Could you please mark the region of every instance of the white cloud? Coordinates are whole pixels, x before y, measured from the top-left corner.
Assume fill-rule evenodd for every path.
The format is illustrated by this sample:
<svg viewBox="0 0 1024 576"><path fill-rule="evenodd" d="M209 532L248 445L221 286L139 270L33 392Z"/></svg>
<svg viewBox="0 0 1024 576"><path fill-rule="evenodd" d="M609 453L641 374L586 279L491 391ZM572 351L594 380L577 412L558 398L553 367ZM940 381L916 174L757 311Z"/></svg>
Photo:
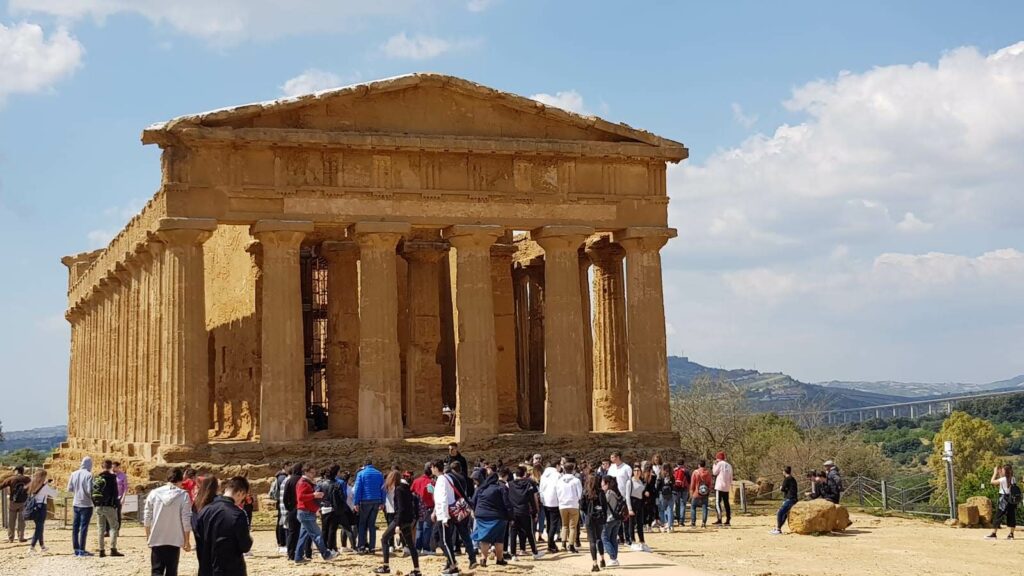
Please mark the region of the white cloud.
<svg viewBox="0 0 1024 576"><path fill-rule="evenodd" d="M918 218L911 212L906 212L903 218L897 226L900 230L907 232L923 232L932 229L934 225L923 221Z"/></svg>
<svg viewBox="0 0 1024 576"><path fill-rule="evenodd" d="M313 68L306 70L297 76L286 80L280 88L283 95L289 97L318 91L339 86L343 84L341 77L333 73Z"/></svg>
<svg viewBox="0 0 1024 576"><path fill-rule="evenodd" d="M591 113L586 106L582 95L574 89L557 92L553 95L546 93L534 94L528 97L546 105L581 114L590 115Z"/></svg>
<svg viewBox="0 0 1024 576"><path fill-rule="evenodd" d="M468 0L466 7L468 11L475 12L481 12L486 10L495 4L495 0Z"/></svg>
<svg viewBox="0 0 1024 576"><path fill-rule="evenodd" d="M101 22L110 17L122 14L138 15L158 26L167 26L187 35L201 38L215 45L233 45L248 40L260 40L309 33L346 32L364 27L376 17L408 15L415 12L414 8L420 4L420 0L389 0L385 2L366 2L323 0L294 0L287 2L272 0L173 0L9 0L9 10L14 14L48 14L66 21L73 21L89 18Z"/></svg>
<svg viewBox="0 0 1024 576"><path fill-rule="evenodd" d="M101 229L95 229L87 232L87 238L89 246L92 249L103 248L107 246L117 233L116 231Z"/></svg>
<svg viewBox="0 0 1024 576"><path fill-rule="evenodd" d="M47 37L41 27L35 24L23 22L9 27L0 22L0 105L8 95L19 93L33 93L49 89L58 82L71 74L80 66L84 50L81 44L64 28L59 28Z"/></svg>
<svg viewBox="0 0 1024 576"><path fill-rule="evenodd" d="M449 52L465 49L479 44L479 40L450 40L438 37L417 34L409 37L404 31L390 37L381 47L381 51L388 57L398 59L424 60L431 59Z"/></svg>
<svg viewBox="0 0 1024 576"><path fill-rule="evenodd" d="M739 103L733 102L731 106L734 121L741 126L748 129L753 127L758 121L760 117L756 114L746 114Z"/></svg>

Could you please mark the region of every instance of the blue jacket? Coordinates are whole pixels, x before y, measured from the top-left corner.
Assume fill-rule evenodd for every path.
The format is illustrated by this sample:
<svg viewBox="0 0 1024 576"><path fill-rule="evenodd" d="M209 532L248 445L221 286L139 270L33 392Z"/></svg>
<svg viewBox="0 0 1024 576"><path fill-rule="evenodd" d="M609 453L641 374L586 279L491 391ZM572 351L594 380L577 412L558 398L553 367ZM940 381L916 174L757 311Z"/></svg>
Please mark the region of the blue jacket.
<svg viewBox="0 0 1024 576"><path fill-rule="evenodd" d="M361 471L357 473L355 484L353 490L353 504L358 505L364 501L373 501L382 502L385 498L383 487L384 485L384 478L382 473L371 465L367 465Z"/></svg>
<svg viewBox="0 0 1024 576"><path fill-rule="evenodd" d="M499 482L497 474L492 474L485 478L478 488L472 499L475 517L485 520L497 519L506 520L511 518L513 506L510 500L507 488Z"/></svg>

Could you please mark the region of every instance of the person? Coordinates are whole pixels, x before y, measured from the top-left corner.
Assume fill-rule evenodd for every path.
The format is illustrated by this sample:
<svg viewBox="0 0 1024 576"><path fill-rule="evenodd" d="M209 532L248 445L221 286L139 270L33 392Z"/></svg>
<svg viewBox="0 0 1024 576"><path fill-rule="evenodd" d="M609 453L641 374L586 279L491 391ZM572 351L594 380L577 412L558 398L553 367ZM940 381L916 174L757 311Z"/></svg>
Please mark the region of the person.
<svg viewBox="0 0 1024 576"><path fill-rule="evenodd" d="M459 462L453 462L452 468L453 472L446 474L444 471L445 463L439 460L432 464L432 472L436 478L434 497L435 505L433 514L435 523L439 524L441 536L441 546L446 558L446 565L441 574L445 575L458 574L459 570L455 554L455 536L458 531L464 533L469 557L471 570L477 567L476 551L469 540L468 529L468 520L457 521L452 515L460 501L464 501L464 492L458 488L456 478L458 474L454 470L459 466Z"/></svg>
<svg viewBox="0 0 1024 576"><path fill-rule="evenodd" d="M25 518L23 512L30 493L28 489L31 479L24 474L24 466L20 465L14 468L14 474L5 480L0 486L0 490L9 489L8 504L9 516L10 520L7 527L8 533L8 543L14 542L15 532L19 542L25 542Z"/></svg>
<svg viewBox="0 0 1024 576"><path fill-rule="evenodd" d="M93 555L85 550L87 539L88 528L93 514L94 508L92 497L92 486L93 480L92 471L93 463L91 457L85 456L81 463L80 469L70 475L66 490L73 494L73 510L72 543L75 557L88 557Z"/></svg>
<svg viewBox="0 0 1024 576"><path fill-rule="evenodd" d="M280 470L276 473L269 489L268 496L272 501L276 503L277 515L277 521L275 527L275 535L279 553L287 554L287 545L286 518L287 512L283 505L282 498L284 485L289 475L288 469L291 463L285 462Z"/></svg>
<svg viewBox="0 0 1024 576"><path fill-rule="evenodd" d="M644 531L647 520L647 506L645 502L647 491L647 483L644 476L650 474L649 464L641 463L633 469L634 474L630 485L631 489L629 496L634 514L629 518L626 541L629 545L631 550L636 551L650 552L651 550L646 544Z"/></svg>
<svg viewBox="0 0 1024 576"><path fill-rule="evenodd" d="M120 526L117 517L118 493L117 479L112 470L114 463L110 460L103 460L102 465L102 470L93 481L92 495L94 507L98 522L98 534L99 556L102 558L106 556L105 547L105 536L109 528L111 536L111 557L118 557L124 556L116 549Z"/></svg>
<svg viewBox="0 0 1024 576"><path fill-rule="evenodd" d="M536 540L539 544L545 542L544 534L546 529L546 514L540 499L539 487L545 468L542 462L537 464L531 464L530 469L531 479L538 488L538 507L534 521L534 529L536 533ZM538 453L533 456L540 456Z"/></svg>
<svg viewBox="0 0 1024 576"><path fill-rule="evenodd" d="M547 534L547 547L549 554L558 552L556 538L561 520L558 504L557 483L560 476L559 471L549 462L545 468L539 482L539 493L545 519Z"/></svg>
<svg viewBox="0 0 1024 576"><path fill-rule="evenodd" d="M659 518L658 497L658 475L652 463L644 462L641 465L642 474L641 476L644 483L644 489L642 498L642 502L644 510L644 518L648 532L652 532L660 526Z"/></svg>
<svg viewBox="0 0 1024 576"><path fill-rule="evenodd" d="M616 451L611 453L610 459L611 463L608 469L608 475L615 480L618 492L625 500L629 513L630 518L635 515L629 496L632 491L632 482L633 472L631 467L623 461L620 452Z"/></svg>
<svg viewBox="0 0 1024 576"><path fill-rule="evenodd" d="M539 492L537 486L530 477L526 466L521 465L516 468L514 479L508 484L509 499L512 506L512 520L510 550L513 555L512 560L518 562L516 539L520 541L520 549L524 549L528 541L534 560L540 559L544 553L538 551L533 531L533 518L539 508Z"/></svg>
<svg viewBox="0 0 1024 576"><path fill-rule="evenodd" d="M586 484L583 489L583 499L581 503L581 508L586 510L586 531L592 563L592 572L598 572L601 568L606 566L604 545L602 539L604 527L607 522L607 500L601 485L601 477L596 474L586 474Z"/></svg>
<svg viewBox="0 0 1024 576"><path fill-rule="evenodd" d="M678 521L680 526L686 526L686 518L687 506L689 498L689 493L690 471L687 469L684 458L680 458L676 466L673 470L674 485L673 486L673 508L675 517Z"/></svg>
<svg viewBox="0 0 1024 576"><path fill-rule="evenodd" d="M47 515L47 499L57 498L58 494L47 479L47 471L39 468L33 475L30 481L25 487L27 498L23 504L27 506L30 499L35 501L35 508L30 517L34 524L33 534L30 543L30 552L34 552L37 543L43 553L48 551L44 541L44 528ZM19 512L19 516L23 515L23 509Z"/></svg>
<svg viewBox="0 0 1024 576"><path fill-rule="evenodd" d="M612 567L619 566L617 558L620 529L623 516L628 516L628 509L625 503L626 499L619 492L617 479L608 474L601 477L601 489L605 497L606 507L606 521L601 534L601 542L609 558L608 566Z"/></svg>
<svg viewBox="0 0 1024 576"><path fill-rule="evenodd" d="M464 484L470 492L463 496L468 499L472 496L472 484L469 480L470 469L466 458L461 453L457 442L450 442L448 445L448 454L445 460L445 465L450 468L453 462L458 462L460 465L460 473L464 480Z"/></svg>
<svg viewBox="0 0 1024 576"><path fill-rule="evenodd" d="M985 539L996 539L998 531L1004 519L1009 529L1007 539L1014 540L1017 508L1021 501L1021 490L1016 481L1011 464L1007 464L1001 467L995 467L989 484L998 486L999 498L998 504L992 522L993 530Z"/></svg>
<svg viewBox="0 0 1024 576"><path fill-rule="evenodd" d="M316 485L317 491L324 493L320 506L321 528L327 547L331 550L337 551L339 549L337 543L337 533L345 508L344 493L336 480L341 467L337 464L321 469L321 476Z"/></svg>
<svg viewBox="0 0 1024 576"><path fill-rule="evenodd" d="M781 535L783 526L787 520L791 508L796 504L798 495L798 487L796 479L792 474L792 470L790 466L785 466L783 471L784 473L784 478L780 488L783 500L782 504L777 513L777 521L776 528L770 532L774 535Z"/></svg>
<svg viewBox="0 0 1024 576"><path fill-rule="evenodd" d="M661 471L664 466L664 462L662 456L657 453L652 456L650 464L651 464L651 470L653 474L656 478L661 476Z"/></svg>
<svg viewBox="0 0 1024 576"><path fill-rule="evenodd" d="M117 480L118 494L118 501L116 510L117 514L117 519L118 525L122 525L122 511L123 503L128 491L128 477L120 462L116 461L113 464L113 472Z"/></svg>
<svg viewBox="0 0 1024 576"><path fill-rule="evenodd" d="M731 526L731 509L729 497L731 488L733 481L733 470L731 465L726 461L726 455L724 451L719 451L716 455L716 460L711 472L715 479L715 498L716 520L715 525L723 525L722 518L724 512L725 519L724 526L727 527Z"/></svg>
<svg viewBox="0 0 1024 576"><path fill-rule="evenodd" d="M485 475L472 499L475 519L475 527L471 540L479 546L480 566L486 566L489 552L493 546L497 565L507 565L504 556L504 546L505 534L508 522L512 515L512 507L507 488L499 482L499 475L491 469L486 469Z"/></svg>
<svg viewBox="0 0 1024 576"><path fill-rule="evenodd" d="M711 472L707 469L705 460L698 461L698 468L692 472L690 480L691 522L691 527L696 527L697 513L698 507L703 510L701 528L706 528L709 505L709 499L713 490L713 480Z"/></svg>
<svg viewBox="0 0 1024 576"><path fill-rule="evenodd" d="M197 479L197 471L189 465L185 467L184 475L184 479L181 487L189 494L190 500L194 501L197 494L198 493L199 483Z"/></svg>
<svg viewBox="0 0 1024 576"><path fill-rule="evenodd" d="M358 538L357 551L361 554L373 553L376 545L376 525L379 509L385 498L384 489L384 478L382 473L374 467L371 459L367 458L364 462L364 466L356 475L353 500L355 509L358 515Z"/></svg>
<svg viewBox="0 0 1024 576"><path fill-rule="evenodd" d="M147 543L151 550L151 572L153 576L177 576L181 550L191 552L192 513L191 499L188 494L181 486L184 479L184 470L175 466L169 473L166 484L151 491L146 498L143 515L143 524Z"/></svg>
<svg viewBox="0 0 1024 576"><path fill-rule="evenodd" d="M823 494L824 498L838 505L844 488L840 473L833 460L829 460L824 463L825 473L825 478Z"/></svg>
<svg viewBox="0 0 1024 576"><path fill-rule="evenodd" d="M219 492L219 482L215 475L210 474L203 477L199 480L195 498L192 503L193 515L193 529L199 513L216 498Z"/></svg>
<svg viewBox="0 0 1024 576"><path fill-rule="evenodd" d="M354 478L351 472L345 471L340 474L338 483L344 494L346 507L342 518L340 527L341 533L340 551L348 553L356 553L357 541L356 535L358 522L358 516L354 510Z"/></svg>
<svg viewBox="0 0 1024 576"><path fill-rule="evenodd" d="M391 524L395 514L394 498L396 487L400 482L401 478L401 472L394 467L385 477L384 486L384 505L385 527ZM394 548L395 543L394 537L396 532L392 532L390 538L381 538L382 547L387 553L387 548Z"/></svg>
<svg viewBox="0 0 1024 576"><path fill-rule="evenodd" d="M580 481L575 475L575 462L570 461L565 464L563 472L555 484L558 510L562 527L562 534L563 550L567 550L573 554L577 553L576 542L579 536L580 510L580 501L582 497L582 485Z"/></svg>
<svg viewBox="0 0 1024 576"><path fill-rule="evenodd" d="M300 526L299 538L293 558L296 564L302 564L310 561L305 552L309 542L316 546L323 559L329 561L334 559L338 556L338 552L329 550L324 542L322 533L316 521L316 514L320 507L320 501L323 497L323 493L316 490L316 486L314 482L312 467L304 468L303 474L296 485L296 495L297 507L296 516Z"/></svg>
<svg viewBox="0 0 1024 576"><path fill-rule="evenodd" d="M246 566L244 556L252 547L253 541L249 531L249 521L241 508L249 495L249 482L243 477L237 476L225 481L223 495L216 496L202 508L195 520L196 553L199 566L198 576L246 576Z"/></svg>
<svg viewBox="0 0 1024 576"><path fill-rule="evenodd" d="M807 473L807 479L809 483L809 490L803 494L810 500L813 500L821 497L818 480L819 476L818 472L814 470Z"/></svg>
<svg viewBox="0 0 1024 576"><path fill-rule="evenodd" d="M434 503L433 495L434 489L434 482L431 463L427 463L424 467L423 474L415 479L411 486L411 492L418 498L420 507L419 518L416 528L416 540L414 545L420 555L433 555L434 548L431 542L433 533L433 523L430 518Z"/></svg>
<svg viewBox="0 0 1024 576"><path fill-rule="evenodd" d="M293 465L288 478L285 483L282 496L285 513L285 522L287 539L286 550L287 558L291 559L296 556L301 528L297 515L298 510L297 487L304 470L304 463L298 462ZM311 542L309 550L302 550L306 557L311 557Z"/></svg>
<svg viewBox="0 0 1024 576"><path fill-rule="evenodd" d="M674 490L674 481L673 472L671 468L667 466L663 466L656 481L655 490L657 497L659 516L662 531L667 532L672 532L675 519L674 515L675 509L673 500Z"/></svg>
<svg viewBox="0 0 1024 576"><path fill-rule="evenodd" d="M393 511L390 522L382 535L383 565L373 571L377 574L390 574L390 551L391 547L386 543L393 542L396 532L401 536L402 541L406 544L413 563L413 569L408 576L421 576L419 568L419 554L413 538L413 533L417 518L419 514L418 505L414 502L413 493L407 479L401 476L400 472L392 471L385 482L392 481L393 485L392 495Z"/></svg>

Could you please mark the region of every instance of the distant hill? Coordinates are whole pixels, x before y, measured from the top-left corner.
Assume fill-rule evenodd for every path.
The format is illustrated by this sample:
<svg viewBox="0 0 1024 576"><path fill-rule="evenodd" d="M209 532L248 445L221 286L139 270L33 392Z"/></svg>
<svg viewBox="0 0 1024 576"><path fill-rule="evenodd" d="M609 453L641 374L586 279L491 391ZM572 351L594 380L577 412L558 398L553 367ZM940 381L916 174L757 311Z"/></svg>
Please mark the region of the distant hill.
<svg viewBox="0 0 1024 576"><path fill-rule="evenodd" d="M852 389L872 393L893 395L911 398L921 398L939 396L969 394L1016 389L1024 390L1024 374L1010 379L984 383L913 383L893 381L838 381L818 382L814 384L830 388Z"/></svg>
<svg viewBox="0 0 1024 576"><path fill-rule="evenodd" d="M783 373L764 373L749 369L723 369L707 367L691 361L685 357L669 356L668 361L670 387L687 389L696 378L706 374L714 381L727 382L744 390L755 410L765 412L778 412L791 410L810 405L831 409L855 408L906 401L908 397L836 386L826 386L801 382Z"/></svg>
<svg viewBox="0 0 1024 576"><path fill-rule="evenodd" d="M55 448L67 439L67 427L62 425L21 431L4 431L5 442L0 442L0 454L24 448L47 452Z"/></svg>

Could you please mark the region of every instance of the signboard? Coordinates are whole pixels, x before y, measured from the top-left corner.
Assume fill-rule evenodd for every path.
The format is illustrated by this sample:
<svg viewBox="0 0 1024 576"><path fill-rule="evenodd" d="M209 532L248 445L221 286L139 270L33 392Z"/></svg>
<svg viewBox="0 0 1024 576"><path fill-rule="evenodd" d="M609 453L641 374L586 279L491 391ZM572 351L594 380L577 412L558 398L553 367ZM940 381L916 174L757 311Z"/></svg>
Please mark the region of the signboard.
<svg viewBox="0 0 1024 576"><path fill-rule="evenodd" d="M122 513L138 513L139 509L139 495L125 495L122 501Z"/></svg>

